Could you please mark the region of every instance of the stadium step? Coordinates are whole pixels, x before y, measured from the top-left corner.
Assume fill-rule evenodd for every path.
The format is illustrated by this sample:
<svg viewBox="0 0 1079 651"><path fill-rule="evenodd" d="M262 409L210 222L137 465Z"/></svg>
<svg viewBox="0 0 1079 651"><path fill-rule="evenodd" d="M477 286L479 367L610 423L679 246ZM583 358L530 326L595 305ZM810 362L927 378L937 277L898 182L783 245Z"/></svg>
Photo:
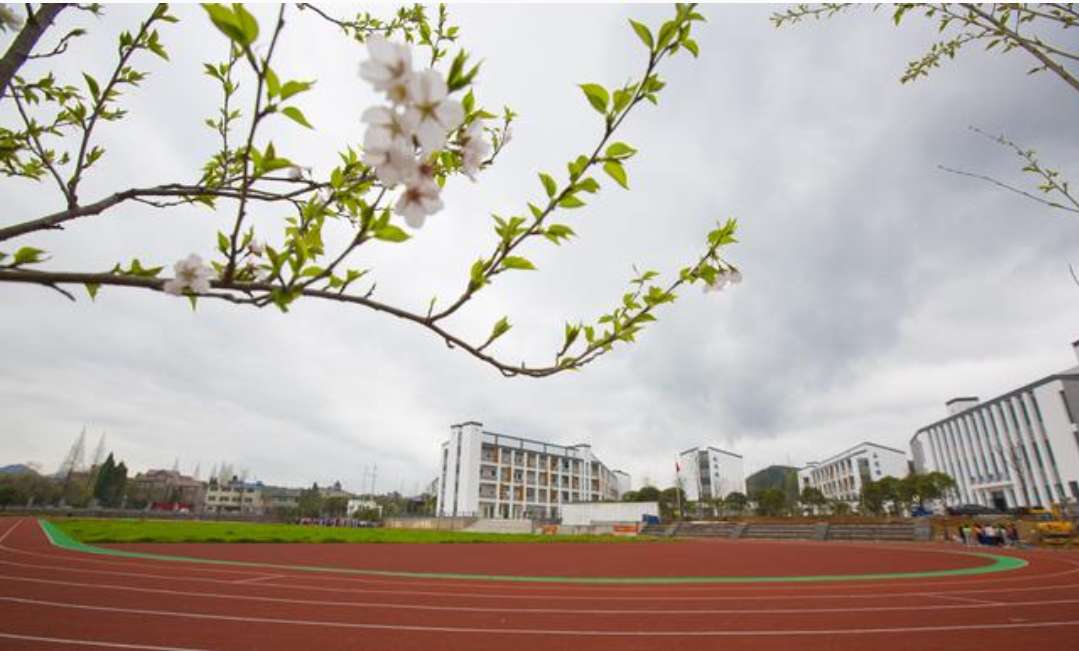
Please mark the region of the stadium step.
<svg viewBox="0 0 1079 651"><path fill-rule="evenodd" d="M881 524L877 525L855 524L833 524L829 529L828 540L872 540L895 541L910 541L916 539L915 524Z"/></svg>

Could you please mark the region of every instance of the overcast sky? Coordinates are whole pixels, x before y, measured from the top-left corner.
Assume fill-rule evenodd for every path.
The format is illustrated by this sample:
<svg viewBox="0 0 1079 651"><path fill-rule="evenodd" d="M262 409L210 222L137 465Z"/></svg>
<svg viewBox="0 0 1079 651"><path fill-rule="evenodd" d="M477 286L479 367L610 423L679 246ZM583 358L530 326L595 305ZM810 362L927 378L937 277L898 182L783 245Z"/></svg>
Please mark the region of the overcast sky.
<svg viewBox="0 0 1079 651"><path fill-rule="evenodd" d="M452 423L478 419L488 430L563 443L588 442L606 464L669 486L676 451L709 443L744 454L747 473L774 463L801 465L867 439L904 449L915 429L944 415L944 402L957 394L990 397L1076 363L1069 344L1079 336L1079 294L1066 265L1079 262L1079 220L980 182L936 170L940 163L1023 183L1016 160L1003 149L967 131L968 125L1006 133L1079 181L1078 95L1055 77L1023 74L1032 64L1019 54L989 55L974 47L915 85L898 83L906 63L928 47L935 31L912 16L897 30L888 15L865 12L776 31L768 21L770 7L710 6L697 30L701 59L678 56L660 71L669 84L656 108L646 104L629 118L620 137L642 152L628 165L631 193L607 183L589 207L564 216L581 237L559 248L537 241L526 251L541 271L501 276L452 325L479 340L504 313L516 326L494 349L509 358L547 363L560 341L563 320L593 319L618 301L635 264L671 273L695 257L715 220L738 217L741 243L729 250L746 281L717 295L689 288L632 347L620 349L584 371L543 379L508 379L415 327L357 307L300 301L288 315L204 301L193 314L185 300L134 290L103 288L96 302L71 303L50 290L0 285L0 464L36 461L52 472L84 425L93 444L106 431L109 447L134 470L180 464L185 473L225 461L268 483L340 482L360 491L365 466L378 464L378 489L412 492L436 475L437 452ZM643 50L626 23L628 15L657 25L670 10L659 6L452 6L464 45L485 63L475 91L482 105L509 104L522 115L501 161L474 184L454 179L443 194L447 206L406 244L364 249L355 266L373 266L379 297L416 309L461 291L470 262L491 247L490 213L512 214L540 196L539 169L564 174L565 162L593 144L602 125L574 84L620 84L638 72ZM215 111L216 94L200 63L219 60L225 46L199 8L176 7L181 23L161 29L172 63L140 59L152 76L125 100L129 118L99 130L109 151L81 190L87 200L130 186L193 179L217 142L201 121ZM280 78L318 78L319 83L300 103L317 133L280 121L269 133L279 151L325 175L342 147L362 140L361 111L377 100L355 73L364 51L311 15L293 10L276 58ZM211 257L215 231L231 223L231 213L192 208L166 212L130 205L65 230L16 240L49 250L55 270L102 270L131 257L168 265L192 252ZM134 28L144 8L108 7L102 20L69 17L92 28L58 64L62 79L75 83L82 68L103 77L113 65L117 31ZM61 208L53 186L3 179L1 225ZM282 214L261 209L255 226L274 243ZM6 102L0 120L13 121Z"/></svg>

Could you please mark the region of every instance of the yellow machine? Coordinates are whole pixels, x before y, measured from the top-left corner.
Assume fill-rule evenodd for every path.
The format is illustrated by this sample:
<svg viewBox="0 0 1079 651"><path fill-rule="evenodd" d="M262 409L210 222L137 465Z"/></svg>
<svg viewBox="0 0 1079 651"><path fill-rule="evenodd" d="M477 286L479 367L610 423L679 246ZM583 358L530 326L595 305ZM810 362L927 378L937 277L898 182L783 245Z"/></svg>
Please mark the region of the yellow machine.
<svg viewBox="0 0 1079 651"><path fill-rule="evenodd" d="M1039 508L1031 509L1029 515L1036 522L1035 527L1039 543L1047 544L1070 544L1075 533L1075 526L1073 522L1065 517L1060 504L1054 503L1051 510Z"/></svg>

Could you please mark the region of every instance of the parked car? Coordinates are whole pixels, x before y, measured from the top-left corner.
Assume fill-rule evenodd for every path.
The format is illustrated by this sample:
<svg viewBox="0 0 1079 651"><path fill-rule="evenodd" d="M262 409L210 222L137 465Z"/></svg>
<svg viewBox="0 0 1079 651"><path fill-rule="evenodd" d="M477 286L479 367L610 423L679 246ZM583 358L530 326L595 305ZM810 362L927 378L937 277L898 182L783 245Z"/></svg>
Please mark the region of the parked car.
<svg viewBox="0 0 1079 651"><path fill-rule="evenodd" d="M989 507L977 504L964 504L947 508L948 515L958 516L971 515L1002 515L1002 512Z"/></svg>

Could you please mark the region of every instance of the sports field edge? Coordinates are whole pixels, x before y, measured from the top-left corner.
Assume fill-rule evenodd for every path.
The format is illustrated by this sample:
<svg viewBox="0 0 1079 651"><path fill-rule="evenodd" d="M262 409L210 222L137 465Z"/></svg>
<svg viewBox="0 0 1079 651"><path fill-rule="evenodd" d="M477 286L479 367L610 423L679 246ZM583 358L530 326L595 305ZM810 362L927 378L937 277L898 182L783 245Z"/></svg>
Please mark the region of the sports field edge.
<svg viewBox="0 0 1079 651"><path fill-rule="evenodd" d="M746 583L789 583L888 580L978 575L1015 570L1028 566L1028 562L1019 558L981 552L953 552L960 554L990 559L991 563L977 567L915 572L832 575L763 576L749 577L711 576L661 577L584 577L489 575L479 574L369 570L350 568L280 564L213 559L130 551L100 547L83 543L73 538L53 523L38 517L37 522L51 544L58 548L84 553L142 559L297 571L408 578L466 580L502 582L584 584L723 584Z"/></svg>

